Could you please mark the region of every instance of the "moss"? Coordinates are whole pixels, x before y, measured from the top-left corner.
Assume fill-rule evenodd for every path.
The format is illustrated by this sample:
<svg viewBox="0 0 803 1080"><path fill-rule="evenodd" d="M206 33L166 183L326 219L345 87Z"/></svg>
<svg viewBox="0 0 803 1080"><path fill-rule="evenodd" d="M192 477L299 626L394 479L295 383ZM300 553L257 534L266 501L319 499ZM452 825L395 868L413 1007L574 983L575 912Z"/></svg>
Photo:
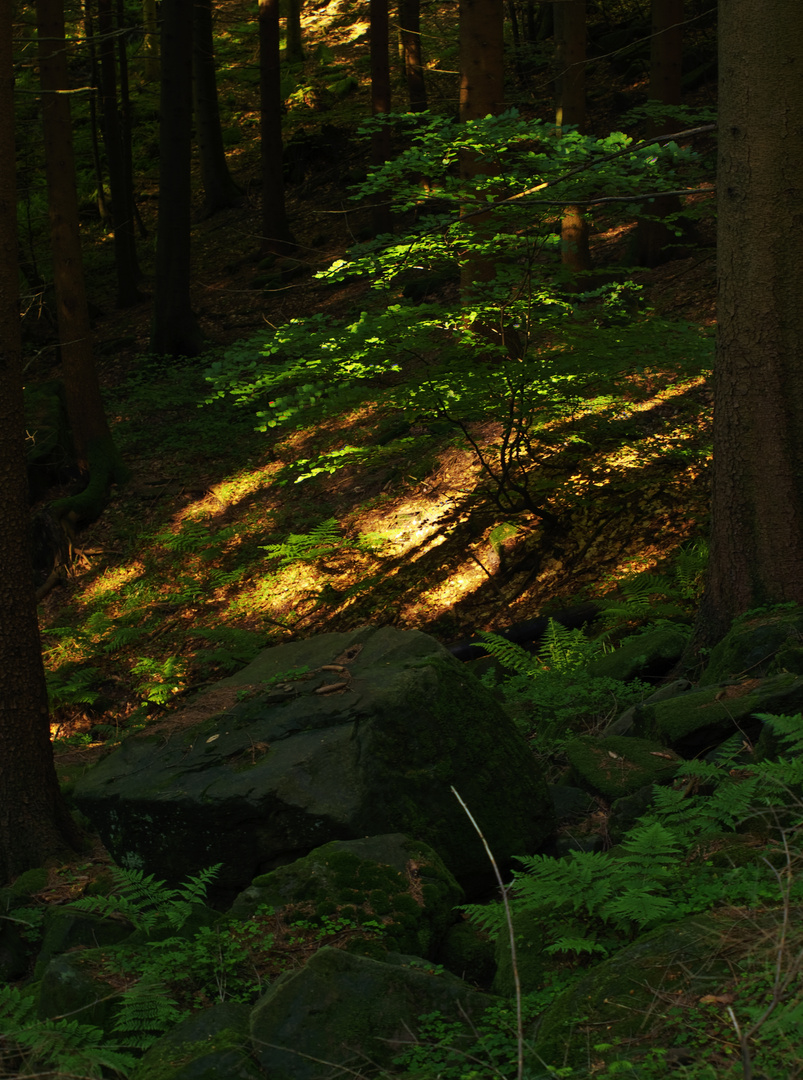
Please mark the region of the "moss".
<svg viewBox="0 0 803 1080"><path fill-rule="evenodd" d="M606 799L615 800L655 782L666 782L672 778L681 763L681 759L658 742L623 736L613 736L605 739L573 739L566 745L566 755L571 765L573 781L579 785L601 795Z"/></svg>

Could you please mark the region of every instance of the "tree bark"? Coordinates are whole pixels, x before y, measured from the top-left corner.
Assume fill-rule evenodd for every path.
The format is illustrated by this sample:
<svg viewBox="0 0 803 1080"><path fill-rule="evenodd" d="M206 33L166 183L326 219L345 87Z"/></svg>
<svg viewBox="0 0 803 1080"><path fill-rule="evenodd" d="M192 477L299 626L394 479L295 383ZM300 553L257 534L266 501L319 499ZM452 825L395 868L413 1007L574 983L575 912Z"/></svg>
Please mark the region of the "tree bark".
<svg viewBox="0 0 803 1080"><path fill-rule="evenodd" d="M157 9L157 0L142 0L144 36L144 54L145 58L144 73L147 80L154 83L159 81L161 72L160 57L159 52L160 48Z"/></svg>
<svg viewBox="0 0 803 1080"><path fill-rule="evenodd" d="M93 519L102 512L110 482L124 480L126 473L115 447L105 414L94 359L82 263L69 98L69 83L62 0L37 0L36 7L43 122L50 222L50 232L60 345L67 407L77 464L89 482L84 492L55 505L59 515L70 513L76 524Z"/></svg>
<svg viewBox="0 0 803 1080"><path fill-rule="evenodd" d="M262 183L262 234L260 248L262 254L285 254L296 248L286 213L283 168L282 113L280 58L279 0L259 0L258 22L260 49L260 116Z"/></svg>
<svg viewBox="0 0 803 1080"><path fill-rule="evenodd" d="M681 105L681 97L683 14L684 0L652 0L652 24L649 99L665 105ZM636 261L641 266L654 267L670 257L670 245L678 243L675 234L661 219L679 211L681 206L678 196L660 196L643 207L650 216L638 219ZM667 134L677 129L673 120L665 120L650 125L650 137Z"/></svg>
<svg viewBox="0 0 803 1080"><path fill-rule="evenodd" d="M553 5L557 62L556 95L556 125L559 130L564 126L573 126L584 132L586 120L585 84L586 36L586 0L561 0ZM580 208L572 206L564 211L561 227L561 262L573 279L591 268L588 221ZM576 288L576 279L572 283Z"/></svg>
<svg viewBox="0 0 803 1080"><path fill-rule="evenodd" d="M194 0L193 13L193 102L205 200L200 216L205 219L223 208L242 205L242 192L230 174L225 153L219 112L213 32L213 22L211 0Z"/></svg>
<svg viewBox="0 0 803 1080"><path fill-rule="evenodd" d="M803 305L800 301L800 237L803 215L803 6L776 0L757 6L750 0L727 0L720 4L719 32L718 273L718 337L714 379L715 397L711 551L708 580L697 627L697 643L712 644L726 632L733 617L753 607L803 599Z"/></svg>
<svg viewBox="0 0 803 1080"><path fill-rule="evenodd" d="M409 101L410 112L424 111L428 108L421 43L420 18L420 0L399 0L398 7L402 51Z"/></svg>
<svg viewBox="0 0 803 1080"><path fill-rule="evenodd" d="M286 35L286 51L285 56L288 64L302 63L304 59L301 25L301 16L302 0L287 0Z"/></svg>
<svg viewBox="0 0 803 1080"><path fill-rule="evenodd" d="M150 348L154 353L173 356L196 356L203 350L203 336L190 302L191 235L192 9L194 0L163 0L162 6L160 128L159 196L154 306Z"/></svg>
<svg viewBox="0 0 803 1080"><path fill-rule="evenodd" d="M389 23L388 0L370 0L370 49L371 71L371 101L372 117L384 116L391 112L391 96L389 54ZM379 169L391 156L391 131L387 122L373 130L371 140L371 164ZM372 208L373 231L375 235L392 233L393 223L387 196L379 195Z"/></svg>
<svg viewBox="0 0 803 1080"><path fill-rule="evenodd" d="M499 114L504 106L504 65L503 46L504 0L460 0L459 13L460 69L460 121L465 122ZM461 265L461 295L469 300L475 285L492 280L495 275L495 260L475 252L475 242L480 245L487 236L487 215L472 216L469 239ZM486 162L479 162L473 154L463 153L460 160L460 178L469 183L476 177L492 175L495 169ZM476 210L476 203L468 202L465 209L470 213Z"/></svg>
<svg viewBox="0 0 803 1080"><path fill-rule="evenodd" d="M97 0L100 62L100 85L103 119L103 134L110 184L118 292L117 303L120 308L130 307L143 299L138 289L137 282L140 276L137 262L134 227L133 194L126 172L124 145L117 98L117 80L111 0Z"/></svg>
<svg viewBox="0 0 803 1080"><path fill-rule="evenodd" d="M0 483L3 493L3 511L0 515L0 885L81 843L80 835L67 810L58 785L50 739L47 695L39 636L30 553L19 312L19 276L17 246L12 37L12 0L0 0Z"/></svg>

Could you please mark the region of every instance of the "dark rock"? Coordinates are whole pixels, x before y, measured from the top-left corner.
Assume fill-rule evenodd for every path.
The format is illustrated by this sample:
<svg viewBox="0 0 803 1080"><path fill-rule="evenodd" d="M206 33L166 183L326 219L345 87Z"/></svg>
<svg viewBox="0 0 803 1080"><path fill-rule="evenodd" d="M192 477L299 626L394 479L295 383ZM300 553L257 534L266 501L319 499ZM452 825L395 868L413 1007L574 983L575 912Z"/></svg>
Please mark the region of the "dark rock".
<svg viewBox="0 0 803 1080"><path fill-rule="evenodd" d="M615 650L600 657L589 665L589 673L595 677L607 677L626 682L636 678L655 679L665 674L680 660L689 638L689 629L681 626L669 626L625 638Z"/></svg>
<svg viewBox="0 0 803 1080"><path fill-rule="evenodd" d="M372 1069L387 1067L404 1048L416 1041L420 1015L437 1011L443 1013L446 1019L464 1022L468 1047L476 1038L470 1025L497 999L474 990L449 973L435 974L431 967L411 957L397 957L395 963L384 963L331 948L319 950L300 971L283 974L255 1006L251 1015L251 1035L255 1057L272 1080L323 1080L339 1070L362 1069L370 1062Z"/></svg>
<svg viewBox="0 0 803 1080"><path fill-rule="evenodd" d="M135 735L81 778L73 791L75 803L92 821L116 861L175 883L218 861L224 865L216 884L240 891L256 877L305 854L329 841L398 832L431 845L469 893L494 880L482 843L450 789L456 788L479 824L499 864L506 865L514 855L536 852L554 829L554 814L544 778L526 743L496 699L435 640L421 633L384 627L327 635L266 650L249 666L215 688L238 702L223 713L210 705L207 719L171 734Z"/></svg>
<svg viewBox="0 0 803 1080"><path fill-rule="evenodd" d="M642 787L646 784L671 780L681 763L681 758L659 742L625 736L611 736L597 739L587 737L574 739L567 743L565 751L576 783L608 800L617 799Z"/></svg>

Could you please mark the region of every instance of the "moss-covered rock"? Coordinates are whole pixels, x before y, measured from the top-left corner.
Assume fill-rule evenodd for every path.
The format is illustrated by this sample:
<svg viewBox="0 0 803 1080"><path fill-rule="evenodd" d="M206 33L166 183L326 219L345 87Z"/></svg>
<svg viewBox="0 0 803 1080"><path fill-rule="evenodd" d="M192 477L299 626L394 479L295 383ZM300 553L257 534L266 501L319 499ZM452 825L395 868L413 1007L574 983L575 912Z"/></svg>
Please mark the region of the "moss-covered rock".
<svg viewBox="0 0 803 1080"><path fill-rule="evenodd" d="M106 1031L110 1030L119 988L116 980L105 981L102 976L104 955L101 949L77 951L52 958L43 972L38 988L37 1003L37 1013L40 1019L67 1016L81 1024L90 1025Z"/></svg>
<svg viewBox="0 0 803 1080"><path fill-rule="evenodd" d="M590 674L596 677L606 677L627 681L637 678L655 678L667 672L679 661L688 642L689 628L680 625L663 627L625 638L615 650L600 657L588 666Z"/></svg>
<svg viewBox="0 0 803 1080"><path fill-rule="evenodd" d="M386 949L432 958L450 923L455 921L454 907L464 899L463 891L436 853L426 845L397 833L351 841L332 841L291 864L256 878L250 887L238 897L232 908L232 915L248 919L260 905L266 905L322 921L348 910L350 919L360 925L380 923L382 927L382 940Z"/></svg>
<svg viewBox="0 0 803 1080"><path fill-rule="evenodd" d="M182 1022L150 1047L131 1075L131 1080L263 1080L266 1074L261 1070L250 1055L250 1042L248 1032L249 1007L231 1002L224 1002L195 1014Z"/></svg>
<svg viewBox="0 0 803 1080"><path fill-rule="evenodd" d="M786 671L796 675L803 674L800 643L803 636L803 609L795 605L783 605L765 612L745 615L735 620L729 632L712 651L705 669L699 681L701 686L707 686L745 677L756 679Z"/></svg>
<svg viewBox="0 0 803 1080"><path fill-rule="evenodd" d="M467 1046L475 1039L470 1025L497 999L474 990L449 973L438 973L414 958L397 956L394 963L383 963L330 948L322 948L298 971L284 974L259 1001L251 1013L251 1033L254 1056L272 1080L323 1080L341 1067L362 1067L370 1061L373 1069L389 1066L401 1050L416 1039L421 1015L438 1011L451 1020L465 1023Z"/></svg>
<svg viewBox="0 0 803 1080"><path fill-rule="evenodd" d="M87 912L77 911L68 907L50 907L45 914L43 942L36 962L36 976L41 977L53 956L65 953L69 950L79 947L89 948L118 943L130 935L135 927L126 920L105 918Z"/></svg>
<svg viewBox="0 0 803 1080"><path fill-rule="evenodd" d="M576 784L609 800L618 799L648 784L670 781L681 763L679 756L658 742L626 736L612 736L607 738L580 738L572 740L567 744L565 752L571 766L572 778Z"/></svg>
<svg viewBox="0 0 803 1080"><path fill-rule="evenodd" d="M526 743L499 702L441 645L423 633L386 627L326 635L265 650L250 666L214 688L236 702L224 712L210 708L207 718L166 740L160 735L134 736L78 781L73 796L78 807L92 820L118 864L142 868L174 883L217 861L224 865L216 885L240 891L256 877L330 841L398 831L433 846L463 887L473 891L493 880L483 846L450 789L452 785L466 801L500 864L539 848L554 828L554 814L543 775Z"/></svg>
<svg viewBox="0 0 803 1080"><path fill-rule="evenodd" d="M761 713L795 714L803 709L803 680L790 673L783 673L767 679L746 679L725 686L708 686L672 699L642 706L638 711L633 730L637 734L674 748L685 757L693 757L716 746L738 731L752 740L758 739L762 726L756 715Z"/></svg>

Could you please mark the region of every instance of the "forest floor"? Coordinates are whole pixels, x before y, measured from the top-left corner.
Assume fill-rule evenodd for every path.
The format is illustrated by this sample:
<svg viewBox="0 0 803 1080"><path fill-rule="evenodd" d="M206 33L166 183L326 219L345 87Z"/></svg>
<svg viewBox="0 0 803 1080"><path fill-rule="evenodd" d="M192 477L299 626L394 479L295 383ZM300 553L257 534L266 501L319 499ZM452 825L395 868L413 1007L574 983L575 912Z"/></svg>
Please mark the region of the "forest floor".
<svg viewBox="0 0 803 1080"><path fill-rule="evenodd" d="M288 188L288 208L304 271L283 285L265 285L266 267L259 257L258 145L253 135L236 142L230 164L245 193L243 206L222 211L193 227L192 302L209 340L209 352L196 360L176 362L147 356L151 305L115 312L110 242L98 223L85 226L89 288L94 309L97 354L110 420L133 478L115 492L105 515L79 537L77 558L39 608L53 698L53 721L64 776L86 766L102 743L143 722L163 721L197 689L210 685L266 645L374 622L426 630L446 643L484 629L499 628L581 599L605 597L633 573L660 568L705 533L709 487L705 448L710 440L711 394L703 372L679 380L660 355L636 357L624 401L629 419L620 433L596 424L592 440L551 460L556 486L572 479L565 536L545 551L538 522L524 513L512 521L489 501L478 458L465 439L423 420L380 453L381 435L395 420L379 397L313 426L258 432L253 413L224 400L211 401L204 372L228 347L247 340L256 361L259 336L291 319L323 311L338 315L359 310L364 283L331 286L313 275L345 252L369 220L366 208L350 203L344 178L358 177L365 164L365 145L355 134L356 121L368 111L365 76L357 64L358 90L342 103L321 92L296 128L312 145ZM702 243L682 259L634 275L648 307L677 325L713 326L715 253L704 221ZM352 54L365 27L337 5L313 7L306 30L311 54L325 41L336 65ZM329 521L340 538L320 556L281 561L281 552L264 550L310 534ZM295 482L299 465L352 446L378 449L351 465ZM613 265L625 256L629 230L616 226L591 236L596 265ZM220 95L234 94L240 132L254 132L254 112L223 78ZM154 176L143 187L140 210L151 237L156 229ZM470 427L479 445L492 445L499 429L492 420ZM151 273L152 243L143 241L140 254L147 279ZM599 92L600 111L610 113L610 101ZM550 111L546 81L540 108ZM509 534L499 550L499 526Z"/></svg>

